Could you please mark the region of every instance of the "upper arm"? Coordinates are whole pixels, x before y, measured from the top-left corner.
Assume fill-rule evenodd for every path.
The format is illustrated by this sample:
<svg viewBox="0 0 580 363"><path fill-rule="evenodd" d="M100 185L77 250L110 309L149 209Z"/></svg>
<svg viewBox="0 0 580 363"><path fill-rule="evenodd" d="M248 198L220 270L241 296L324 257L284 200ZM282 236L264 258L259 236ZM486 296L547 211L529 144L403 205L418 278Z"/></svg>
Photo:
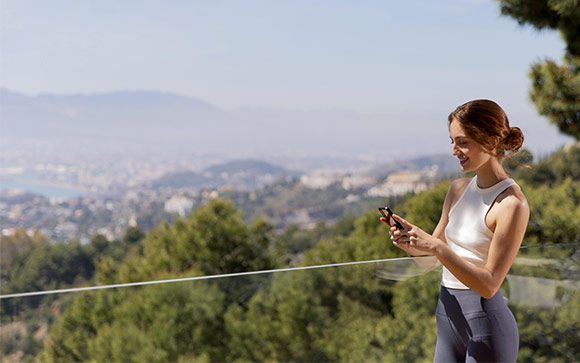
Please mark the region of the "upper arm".
<svg viewBox="0 0 580 363"><path fill-rule="evenodd" d="M509 197L502 201L501 207L498 211L496 225L491 244L485 268L490 272L494 288L498 289L505 278L515 258L523 240L528 223L529 217L529 207L523 195L509 195Z"/></svg>
<svg viewBox="0 0 580 363"><path fill-rule="evenodd" d="M449 188L445 198L441 214L440 219L432 235L437 238L445 242L446 242L445 235L445 229L448 223L448 218L449 212L451 208L462 194L471 179L467 178L460 178L462 179L457 179L452 182Z"/></svg>

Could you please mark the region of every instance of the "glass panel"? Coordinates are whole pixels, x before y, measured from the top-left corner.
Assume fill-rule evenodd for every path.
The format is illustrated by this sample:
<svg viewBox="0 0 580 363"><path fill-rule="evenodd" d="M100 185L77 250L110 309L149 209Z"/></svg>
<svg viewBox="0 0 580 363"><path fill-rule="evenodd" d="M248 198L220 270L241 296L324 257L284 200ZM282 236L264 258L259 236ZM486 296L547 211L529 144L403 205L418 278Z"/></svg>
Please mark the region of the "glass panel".
<svg viewBox="0 0 580 363"><path fill-rule="evenodd" d="M75 361L320 361L432 361L436 337L435 309L439 291L440 269L429 271L422 267L434 268L433 257L313 269L196 281L190 281L41 296L2 299L1 352L3 361L61 360ZM579 355L578 340L580 325L580 254L578 244L522 249L501 290L518 322L520 334L520 361L574 361Z"/></svg>

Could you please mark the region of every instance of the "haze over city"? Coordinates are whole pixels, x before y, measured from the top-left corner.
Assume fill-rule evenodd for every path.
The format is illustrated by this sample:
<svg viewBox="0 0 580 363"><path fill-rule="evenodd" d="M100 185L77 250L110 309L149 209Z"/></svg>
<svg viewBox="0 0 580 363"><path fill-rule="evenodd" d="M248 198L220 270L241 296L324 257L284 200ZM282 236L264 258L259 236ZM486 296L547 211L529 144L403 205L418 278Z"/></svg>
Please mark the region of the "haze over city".
<svg viewBox="0 0 580 363"><path fill-rule="evenodd" d="M2 1L0 87L9 92L35 101L49 94L64 98L76 95L99 98L118 91L161 92L202 102L228 115L220 136L212 131L199 136L215 146L190 150L194 152L220 152L227 156L293 155L318 157L328 155L414 156L449 152L445 117L458 105L473 98L491 98L504 107L513 125L521 127L527 136L525 146L536 153L548 153L569 140L539 116L528 98L530 64L545 57L560 60L565 46L555 31L538 32L499 15L499 7L495 1L439 2L297 2L231 1L221 2L157 1L91 2L55 1L38 3L30 1ZM144 132L133 144L168 146L176 141L168 133ZM62 108L63 115L98 129L98 123L112 121L76 113L74 109ZM164 122L172 113L163 114L162 108L144 125ZM188 143L177 121L172 132ZM127 120L136 134L140 133L139 120ZM107 136L87 133L84 137L107 141ZM219 128L215 120L199 119L213 125L199 128ZM18 144L21 134L15 134L10 145Z"/></svg>
<svg viewBox="0 0 580 363"><path fill-rule="evenodd" d="M580 138L577 115L580 50L580 14L577 0L360 0L49 0L0 0L0 361L145 362L395 362L484 360L487 356L499 361L575 361L580 357L578 315L580 308ZM502 120L485 101L448 123L448 114L475 98L495 100L526 137L520 149L520 133L512 127L494 151L520 150L500 161L486 153Z"/></svg>

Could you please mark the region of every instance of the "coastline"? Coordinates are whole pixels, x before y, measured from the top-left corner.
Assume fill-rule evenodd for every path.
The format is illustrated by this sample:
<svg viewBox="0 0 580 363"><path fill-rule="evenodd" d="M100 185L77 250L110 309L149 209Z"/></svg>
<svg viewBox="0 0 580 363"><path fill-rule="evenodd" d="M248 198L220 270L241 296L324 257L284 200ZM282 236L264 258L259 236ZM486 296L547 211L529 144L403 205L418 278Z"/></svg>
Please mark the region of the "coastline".
<svg viewBox="0 0 580 363"><path fill-rule="evenodd" d="M89 192L88 188L81 185L66 182L48 181L29 178L14 180L14 178L0 178L0 193L12 190L21 190L23 191L41 195L48 198L58 197L63 198L73 198L81 196Z"/></svg>

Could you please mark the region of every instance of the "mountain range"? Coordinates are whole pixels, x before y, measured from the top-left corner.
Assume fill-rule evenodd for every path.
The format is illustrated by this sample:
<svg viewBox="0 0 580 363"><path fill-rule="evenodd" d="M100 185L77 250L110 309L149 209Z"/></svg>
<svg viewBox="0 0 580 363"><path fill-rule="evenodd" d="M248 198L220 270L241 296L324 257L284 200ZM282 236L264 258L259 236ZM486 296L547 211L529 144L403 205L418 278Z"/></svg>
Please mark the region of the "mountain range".
<svg viewBox="0 0 580 363"><path fill-rule="evenodd" d="M236 158L246 155L258 156L274 154L300 156L348 154L389 151L389 155L404 154L411 150L414 155L433 152L429 145L434 136L423 130L412 130L417 127L408 122L399 122L404 115L362 115L351 111L331 110L223 109L197 98L171 93L156 91L123 91L95 94L56 95L44 94L32 96L2 89L0 93L0 141L5 145L13 148L43 145L59 147L68 150L83 147L98 151L104 148L123 150L136 149L140 150L165 149L195 153L218 153ZM414 131L412 146L398 135ZM420 115L409 111L408 117L429 118L427 113Z"/></svg>

